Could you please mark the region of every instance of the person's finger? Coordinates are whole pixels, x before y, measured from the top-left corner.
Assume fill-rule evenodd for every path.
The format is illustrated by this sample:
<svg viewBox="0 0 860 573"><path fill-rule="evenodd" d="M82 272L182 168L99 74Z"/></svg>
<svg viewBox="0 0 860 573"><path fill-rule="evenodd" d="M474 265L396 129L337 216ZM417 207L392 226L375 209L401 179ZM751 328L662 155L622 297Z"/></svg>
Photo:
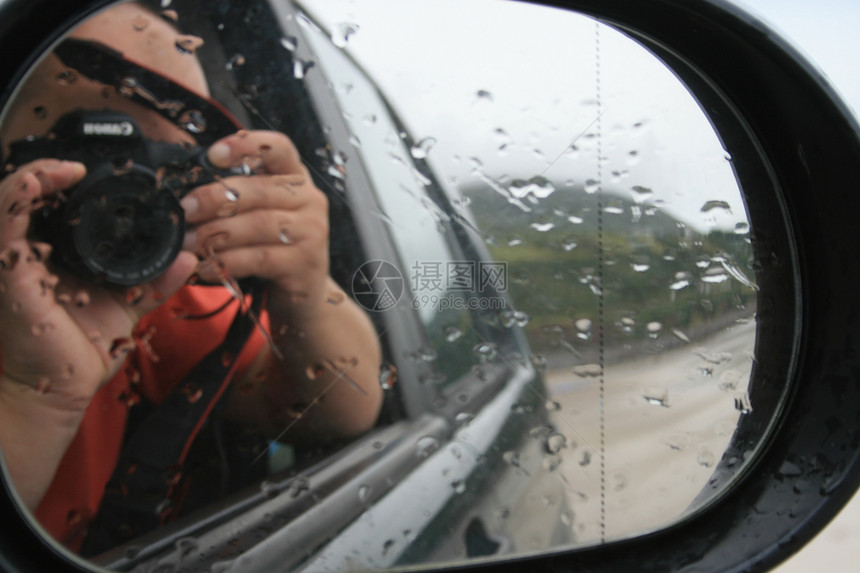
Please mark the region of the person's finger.
<svg viewBox="0 0 860 573"><path fill-rule="evenodd" d="M180 252L176 259L163 275L150 282L118 290L114 293L120 302L131 316L135 324L139 319L159 306L188 282L190 278L194 273L198 264L196 257L188 252Z"/></svg>
<svg viewBox="0 0 860 573"><path fill-rule="evenodd" d="M240 278L252 276L273 280L286 290L295 290L296 286L306 282L308 278L316 274L328 275L328 256L314 256L315 249L294 249L287 247L274 245L272 246L257 246L233 249L219 253L202 261L197 268L197 275L206 282L218 282L225 276ZM319 252L326 252L322 244Z"/></svg>
<svg viewBox="0 0 860 573"><path fill-rule="evenodd" d="M211 164L217 168L225 169L233 167L247 166L251 170L257 171L261 170L269 174L306 174L306 169L302 163L301 158L293 142L284 134L272 131L240 131L213 144L208 151L207 157Z"/></svg>
<svg viewBox="0 0 860 573"><path fill-rule="evenodd" d="M181 203L185 213L186 224L192 225L215 219L229 217L256 209L293 211L307 207L319 208L323 213L328 213L328 201L324 193L315 187L307 174L291 174L287 175L258 175L247 177L231 177L196 188L183 198Z"/></svg>
<svg viewBox="0 0 860 573"><path fill-rule="evenodd" d="M44 201L62 191L69 189L81 180L86 175L86 168L82 163L50 159L42 159L30 163L9 174L0 184L0 216L6 217L0 226L0 244L6 245L15 240L22 239L26 236L30 221L30 213L42 205Z"/></svg>
<svg viewBox="0 0 860 573"><path fill-rule="evenodd" d="M258 209L228 218L211 221L190 230L186 233L183 248L202 256L236 248L258 245L302 245L307 238L326 237L329 231L327 216L314 216L309 213L278 210Z"/></svg>

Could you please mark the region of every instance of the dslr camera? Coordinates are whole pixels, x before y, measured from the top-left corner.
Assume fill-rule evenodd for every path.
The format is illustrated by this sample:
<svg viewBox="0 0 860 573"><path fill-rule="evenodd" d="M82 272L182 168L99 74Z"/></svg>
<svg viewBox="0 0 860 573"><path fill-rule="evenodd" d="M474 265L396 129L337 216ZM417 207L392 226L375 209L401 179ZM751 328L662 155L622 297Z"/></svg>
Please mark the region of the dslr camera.
<svg viewBox="0 0 860 573"><path fill-rule="evenodd" d="M125 287L149 282L165 272L181 250L185 232L185 219L179 200L195 187L235 173L214 169L206 160L204 148L152 141L143 136L134 117L121 112L77 110L59 118L47 136L31 137L10 144L9 164L19 166L40 158L80 161L88 168L85 178L71 189L64 192L31 215L31 233L33 238L53 245L52 260L69 271L92 282Z"/></svg>

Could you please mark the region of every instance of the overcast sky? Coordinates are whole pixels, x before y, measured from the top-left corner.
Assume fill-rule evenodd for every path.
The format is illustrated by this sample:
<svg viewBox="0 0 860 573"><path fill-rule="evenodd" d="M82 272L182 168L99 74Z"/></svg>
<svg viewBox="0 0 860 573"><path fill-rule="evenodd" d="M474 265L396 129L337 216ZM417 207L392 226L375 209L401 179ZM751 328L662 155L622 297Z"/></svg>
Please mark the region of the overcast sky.
<svg viewBox="0 0 860 573"><path fill-rule="evenodd" d="M365 66L400 111L417 139L432 137L436 142L430 156L437 170L461 186L476 182L475 165L496 178L544 175L556 181L581 184L598 178L596 130L600 127L603 162L600 168L603 186L658 205L697 229L730 228L745 222L745 213L727 156L698 106L670 72L632 41L605 26L596 36L594 22L564 11L495 0L305 0L305 4L331 29L351 30L344 47ZM860 3L855 0L738 0L776 28L822 69L853 109L860 109L860 82L855 56L860 53ZM596 63L600 61L600 89L597 93ZM638 195L633 189L650 189L652 194ZM574 141L578 151L564 153ZM707 205L727 205L723 208L703 209Z"/></svg>

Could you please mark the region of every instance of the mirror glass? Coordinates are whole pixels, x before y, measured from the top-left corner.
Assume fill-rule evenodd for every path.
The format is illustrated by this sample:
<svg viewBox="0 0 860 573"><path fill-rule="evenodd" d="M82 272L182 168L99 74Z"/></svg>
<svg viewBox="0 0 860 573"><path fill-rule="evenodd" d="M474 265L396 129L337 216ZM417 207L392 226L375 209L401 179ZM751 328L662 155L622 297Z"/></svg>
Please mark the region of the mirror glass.
<svg viewBox="0 0 860 573"><path fill-rule="evenodd" d="M754 232L733 156L694 96L659 59L621 32L580 14L520 2L339 0L223 2L164 0L116 5L84 22L33 67L27 80L7 95L0 127L6 173L2 186L2 348L5 420L0 437L8 471L23 501L60 544L114 570L151 566L204 569L325 571L412 566L583 547L639 535L680 521L715 500L747 465L777 410L777 401L755 399L760 284ZM753 415L762 421L752 439L740 430Z"/></svg>

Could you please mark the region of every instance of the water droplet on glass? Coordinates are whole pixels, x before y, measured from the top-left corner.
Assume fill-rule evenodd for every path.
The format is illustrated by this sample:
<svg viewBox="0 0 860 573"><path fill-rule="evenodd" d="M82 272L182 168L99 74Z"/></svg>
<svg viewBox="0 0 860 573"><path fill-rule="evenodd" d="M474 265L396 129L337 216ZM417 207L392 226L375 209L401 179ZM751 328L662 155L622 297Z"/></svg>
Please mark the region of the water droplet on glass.
<svg viewBox="0 0 860 573"><path fill-rule="evenodd" d="M531 223L530 227L535 230L539 232L547 232L551 230L555 227L555 224L551 222L547 222L539 223Z"/></svg>
<svg viewBox="0 0 860 573"><path fill-rule="evenodd" d="M109 350L110 358L115 359L129 352L135 348L135 343L131 338L121 337L113 340Z"/></svg>
<svg viewBox="0 0 860 573"><path fill-rule="evenodd" d="M642 395L645 400L650 404L668 408L669 407L669 393L668 389L662 389L652 388L645 391Z"/></svg>
<svg viewBox="0 0 860 573"><path fill-rule="evenodd" d="M705 449L698 452L697 458L697 462L702 466L706 468L711 468L715 465L716 461L715 455L710 451Z"/></svg>
<svg viewBox="0 0 860 573"><path fill-rule="evenodd" d="M638 203L642 203L650 197L653 196L654 191L650 188L642 186L633 186L632 190L634 193L633 199Z"/></svg>
<svg viewBox="0 0 860 573"><path fill-rule="evenodd" d="M365 485L361 485L358 490L358 497L359 501L363 503L367 501L369 497L372 490L369 486Z"/></svg>
<svg viewBox="0 0 860 573"><path fill-rule="evenodd" d="M410 151L413 158L418 159L425 159L428 155L430 151L436 143L436 139L432 137L426 137L413 146Z"/></svg>
<svg viewBox="0 0 860 573"><path fill-rule="evenodd" d="M246 62L244 55L237 53L230 59L226 65L226 69L230 70L234 70L235 68L243 66Z"/></svg>
<svg viewBox="0 0 860 573"><path fill-rule="evenodd" d="M735 395L734 399L735 409L741 413L746 415L751 413L753 409L751 403L749 395L746 391Z"/></svg>
<svg viewBox="0 0 860 573"><path fill-rule="evenodd" d="M672 332L673 335L680 340L686 343L690 343L691 341L689 337L683 332L677 329L673 329Z"/></svg>
<svg viewBox="0 0 860 573"><path fill-rule="evenodd" d="M729 275L722 269L713 268L715 269L709 269L701 278L702 282L713 284L717 284L722 283L729 280Z"/></svg>
<svg viewBox="0 0 860 573"><path fill-rule="evenodd" d="M225 193L226 198L228 199L228 203L223 204L216 210L216 216L220 218L228 218L234 216L238 213L239 208L237 204L238 198L238 194L236 191L228 189Z"/></svg>
<svg viewBox="0 0 860 573"><path fill-rule="evenodd" d="M455 422L462 425L466 425L474 418L474 414L466 412L461 412L455 417Z"/></svg>
<svg viewBox="0 0 860 573"><path fill-rule="evenodd" d="M282 46L290 52L294 52L298 46L298 41L296 37L289 36L282 37L280 42Z"/></svg>
<svg viewBox="0 0 860 573"><path fill-rule="evenodd" d="M185 537L176 541L175 546L180 558L185 558L198 551L199 543L195 538Z"/></svg>
<svg viewBox="0 0 860 573"><path fill-rule="evenodd" d="M444 329L444 333L445 337L448 342L453 342L457 340L462 337L464 333L460 329L456 327L451 326Z"/></svg>
<svg viewBox="0 0 860 573"><path fill-rule="evenodd" d="M183 129L192 134L197 135L206 131L207 123L203 114L198 110L188 110L181 115L178 123Z"/></svg>
<svg viewBox="0 0 860 573"><path fill-rule="evenodd" d="M553 454L558 454L560 450L567 446L567 442L566 438L563 434L559 433L554 433L547 438L545 444L545 448L548 453Z"/></svg>
<svg viewBox="0 0 860 573"><path fill-rule="evenodd" d="M416 455L421 458L426 458L438 449L440 444L438 439L432 436L421 436L416 443Z"/></svg>
<svg viewBox="0 0 860 573"><path fill-rule="evenodd" d="M124 550L123 554L126 559L132 560L136 558L139 554L141 550L141 546L132 546Z"/></svg>
<svg viewBox="0 0 860 573"><path fill-rule="evenodd" d="M524 241L519 237L512 237L512 238L508 240L507 245L512 247L517 246L523 245Z"/></svg>
<svg viewBox="0 0 860 573"><path fill-rule="evenodd" d="M584 364L573 367L572 372L579 377L588 378L593 378L601 376L603 372L601 365L596 363Z"/></svg>
<svg viewBox="0 0 860 573"><path fill-rule="evenodd" d="M579 246L578 239L572 237L568 237L563 239L560 245L565 252L569 252L575 250Z"/></svg>
<svg viewBox="0 0 860 573"><path fill-rule="evenodd" d="M140 32L144 30L150 25L150 19L141 14L137 14L132 21L132 26L134 30Z"/></svg>
<svg viewBox="0 0 860 573"><path fill-rule="evenodd" d="M336 290L329 293L326 298L326 303L333 305L338 305L345 301L346 296L344 292L339 290Z"/></svg>
<svg viewBox="0 0 860 573"><path fill-rule="evenodd" d="M515 311L513 314L513 320L515 325L521 328L526 326L530 322L531 318L526 312L522 311Z"/></svg>
<svg viewBox="0 0 860 573"><path fill-rule="evenodd" d="M530 283L531 278L529 274L525 271L521 271L514 274L510 279L516 284L522 285L526 285Z"/></svg>
<svg viewBox="0 0 860 573"><path fill-rule="evenodd" d="M46 377L40 377L37 381L34 389L37 394L42 395L50 391L51 384L51 380Z"/></svg>
<svg viewBox="0 0 860 573"><path fill-rule="evenodd" d="M520 460L520 456L518 452L510 450L503 453L502 457L505 462L514 467L522 468Z"/></svg>
<svg viewBox="0 0 860 573"><path fill-rule="evenodd" d="M204 42L202 38L191 35L179 35L175 42L176 49L182 54L193 54L196 50L202 46Z"/></svg>
<svg viewBox="0 0 860 573"><path fill-rule="evenodd" d="M724 362L727 362L731 360L733 356L731 352L716 352L710 351L704 348L698 348L692 352L710 364L718 365Z"/></svg>
<svg viewBox="0 0 860 573"><path fill-rule="evenodd" d="M599 190L601 185L600 181L593 179L588 179L585 184L584 189L586 193L591 194L595 193Z"/></svg>
<svg viewBox="0 0 860 573"><path fill-rule="evenodd" d="M308 366L305 372L306 377L310 380L315 380L322 376L325 372L325 368L321 363L316 363Z"/></svg>
<svg viewBox="0 0 860 573"><path fill-rule="evenodd" d="M493 100L493 96L492 95L489 91L481 89L476 92L476 96L480 99L491 101Z"/></svg>
<svg viewBox="0 0 860 573"><path fill-rule="evenodd" d="M381 366L379 379L381 387L385 390L391 389L397 381L397 369L394 365L386 363Z"/></svg>
<svg viewBox="0 0 860 573"><path fill-rule="evenodd" d="M641 273L647 272L650 268L650 264L640 263L635 263L631 265L633 270L636 272Z"/></svg>
<svg viewBox="0 0 860 573"><path fill-rule="evenodd" d="M498 353L496 344L491 342L481 342L473 347L473 352L482 362L486 362L492 360L497 357Z"/></svg>
<svg viewBox="0 0 860 573"><path fill-rule="evenodd" d="M535 369L539 372L545 371L547 367L547 359L543 355L537 354L533 354L530 356L530 360Z"/></svg>
<svg viewBox="0 0 860 573"><path fill-rule="evenodd" d="M577 320L574 324L578 332L577 336L584 340L589 340L592 335L592 323L591 319L585 318Z"/></svg>
<svg viewBox="0 0 860 573"><path fill-rule="evenodd" d="M288 492L292 498L297 498L302 494L306 492L310 491L310 484L306 478L295 478L290 484L288 488Z"/></svg>
<svg viewBox="0 0 860 573"><path fill-rule="evenodd" d="M679 291L685 288L690 285L690 281L686 279L681 279L683 280L678 280L669 285L669 289L675 291Z"/></svg>
<svg viewBox="0 0 860 573"><path fill-rule="evenodd" d="M278 496L280 493L280 488L275 484L271 482L265 480L260 483L260 491L266 498L271 499Z"/></svg>
<svg viewBox="0 0 860 573"><path fill-rule="evenodd" d="M521 199L528 197L536 199L544 199L550 196L556 191L556 187L549 181L545 181L537 182L533 181L526 183L516 183L511 185L508 189L514 197Z"/></svg>
<svg viewBox="0 0 860 573"><path fill-rule="evenodd" d="M144 294L144 289L139 286L135 286L128 289L126 293L126 302L133 306L139 304L143 298Z"/></svg>
<svg viewBox="0 0 860 573"><path fill-rule="evenodd" d="M716 209L723 210L729 213L733 212L732 211L729 203L723 200L712 200L706 202L701 208L701 212L707 213Z"/></svg>
<svg viewBox="0 0 860 573"><path fill-rule="evenodd" d="M748 234L750 229L749 224L744 222L740 222L735 225L734 233L741 235Z"/></svg>
<svg viewBox="0 0 860 573"><path fill-rule="evenodd" d="M57 83L62 86L68 86L73 84L77 81L78 77L77 73L71 70L64 70L56 76Z"/></svg>
<svg viewBox="0 0 860 573"><path fill-rule="evenodd" d="M293 65L293 77L297 79L303 79L308 71L316 64L312 61L304 61L296 59Z"/></svg>
<svg viewBox="0 0 860 573"><path fill-rule="evenodd" d="M410 355L410 357L417 361L420 361L430 363L434 362L437 358L437 353L435 349L429 346L427 347L422 347Z"/></svg>
<svg viewBox="0 0 860 573"><path fill-rule="evenodd" d="M339 48L345 48L349 42L350 38L359 30L359 26L356 24L347 22L343 22L336 25L333 30L331 36L332 43Z"/></svg>
<svg viewBox="0 0 860 573"><path fill-rule="evenodd" d="M203 389L189 382L182 390L182 392L186 397L189 403L194 404L203 396Z"/></svg>
<svg viewBox="0 0 860 573"><path fill-rule="evenodd" d="M174 23L178 22L179 16L177 11L172 9L167 9L171 4L173 0L161 0L160 6L163 10L161 11L161 15L164 19Z"/></svg>

